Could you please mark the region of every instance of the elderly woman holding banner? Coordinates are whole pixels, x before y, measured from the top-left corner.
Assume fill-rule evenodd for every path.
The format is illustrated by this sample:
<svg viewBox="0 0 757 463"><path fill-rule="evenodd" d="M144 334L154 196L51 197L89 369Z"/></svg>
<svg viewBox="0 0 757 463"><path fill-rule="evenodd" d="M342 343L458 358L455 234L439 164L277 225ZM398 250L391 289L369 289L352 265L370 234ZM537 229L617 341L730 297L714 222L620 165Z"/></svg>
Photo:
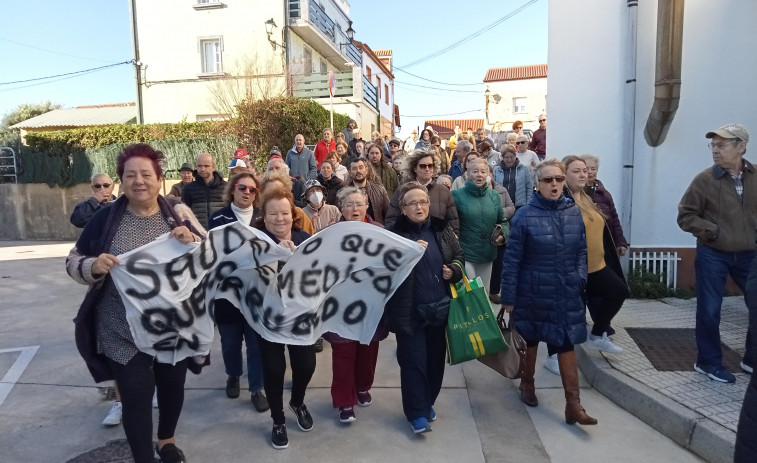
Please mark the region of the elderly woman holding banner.
<svg viewBox="0 0 757 463"><path fill-rule="evenodd" d="M109 274L119 260L116 256L149 243L166 233L183 243L201 240L205 233L188 207L158 194L163 180L162 163L166 160L163 154L145 143L126 146L116 160L117 172L122 184L123 196L97 212L86 226L66 262L67 273L76 281L91 286L75 318L77 346L96 382L113 379L117 381L123 403L123 426L135 463L152 463L154 451L152 445L153 432L152 411L153 390L157 387L159 416L157 452L163 462L177 463L185 461L184 454L175 444L175 430L183 407L185 377L190 359L181 360L174 365L156 362L152 355L138 351L127 321L124 303Z"/></svg>
<svg viewBox="0 0 757 463"><path fill-rule="evenodd" d="M334 333L324 333L324 337L332 346L332 364L333 376L331 388L332 402L333 406L339 410L339 421L343 423L349 423L356 420L354 409L355 404L366 407L372 404L372 397L370 393L374 378L379 348L379 342L387 337L388 331L382 318L371 342L367 345L360 344L358 341L346 339ZM367 213L368 199L362 189L352 186L341 188L337 196L338 206L342 212L341 221L355 221L368 223L384 228L377 222L373 221Z"/></svg>
<svg viewBox="0 0 757 463"><path fill-rule="evenodd" d="M239 309L225 299L215 301L214 320L217 325L221 340L221 348L227 379L225 391L228 398L237 398L240 394L240 383L239 379L243 372L242 353L242 341L246 346L246 353L248 380L248 388L250 392L250 400L255 409L262 413L269 409L268 401L263 391L263 376L261 355L255 332L245 319ZM213 213L209 220L209 228L213 229L231 223L239 221L249 226L262 214L258 206L258 185L253 174L246 172L232 176L226 186L223 198L227 206Z"/></svg>
<svg viewBox="0 0 757 463"><path fill-rule="evenodd" d="M283 407L283 392L286 363L284 351L287 346L292 370L292 384L289 408L295 413L300 429L307 432L313 429L313 419L304 403L305 393L316 366L315 345L288 345L269 341L258 335L263 364L264 386L270 407L271 416L273 420L272 439L272 446L277 449L288 448L288 438ZM261 203L262 218L254 226L264 231L276 244L294 251L298 245L311 236L296 226L294 220L296 208L292 193L285 187L274 182L269 182L265 185Z"/></svg>
<svg viewBox="0 0 757 463"><path fill-rule="evenodd" d="M401 386L403 410L415 434L432 431L429 421L437 419L433 406L441 388L444 373L446 348L445 330L449 308L450 295L449 284L460 281L463 277L462 269L463 253L452 228L445 220L429 216L430 200L427 189L418 182L409 182L399 187L395 195L399 198L401 214L390 230L406 238L417 242L424 246L425 252L410 274L386 304L386 314L390 330L396 334L397 344L397 358L401 371Z"/></svg>

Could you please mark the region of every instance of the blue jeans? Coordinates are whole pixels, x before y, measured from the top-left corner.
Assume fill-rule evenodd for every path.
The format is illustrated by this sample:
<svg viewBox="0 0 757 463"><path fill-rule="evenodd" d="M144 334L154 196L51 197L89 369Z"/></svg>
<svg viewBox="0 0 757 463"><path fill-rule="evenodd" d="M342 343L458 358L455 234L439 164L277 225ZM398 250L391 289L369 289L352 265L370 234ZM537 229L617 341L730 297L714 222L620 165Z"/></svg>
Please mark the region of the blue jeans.
<svg viewBox="0 0 757 463"><path fill-rule="evenodd" d="M727 252L716 250L705 245L697 244L695 259L697 306L696 321L697 363L707 365L722 366L722 355L719 330L722 300L728 275L730 275L740 289L744 291L751 264L757 252L753 251L733 252ZM751 337L751 327L748 327L746 339L746 349L744 358L749 360L753 359L753 347Z"/></svg>
<svg viewBox="0 0 757 463"><path fill-rule="evenodd" d="M224 361L226 375L236 377L241 377L243 373L242 356L242 340L244 339L246 345L249 391L255 392L263 389L264 383L261 355L256 334L249 324L245 322L243 323L219 323L217 324L221 340L222 356Z"/></svg>

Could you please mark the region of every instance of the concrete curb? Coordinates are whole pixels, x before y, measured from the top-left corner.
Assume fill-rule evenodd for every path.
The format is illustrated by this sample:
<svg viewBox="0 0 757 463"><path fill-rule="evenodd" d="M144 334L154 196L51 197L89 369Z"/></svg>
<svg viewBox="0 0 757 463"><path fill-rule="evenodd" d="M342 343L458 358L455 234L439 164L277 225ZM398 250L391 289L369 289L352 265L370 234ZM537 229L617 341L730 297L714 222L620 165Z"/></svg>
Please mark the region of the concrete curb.
<svg viewBox="0 0 757 463"><path fill-rule="evenodd" d="M585 350L583 346L577 344L576 351L579 366L592 387L624 409L672 440L710 463L733 463L736 433L708 419L704 416L678 403L666 396L616 369L599 353Z"/></svg>

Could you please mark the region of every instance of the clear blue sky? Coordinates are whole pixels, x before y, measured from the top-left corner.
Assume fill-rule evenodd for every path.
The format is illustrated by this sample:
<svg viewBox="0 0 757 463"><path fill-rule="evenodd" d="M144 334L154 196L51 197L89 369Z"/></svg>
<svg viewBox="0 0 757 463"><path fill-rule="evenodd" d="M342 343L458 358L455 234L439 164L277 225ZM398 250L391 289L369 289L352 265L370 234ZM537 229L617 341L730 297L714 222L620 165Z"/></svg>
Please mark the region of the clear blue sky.
<svg viewBox="0 0 757 463"><path fill-rule="evenodd" d="M7 9L0 34L0 55L3 64L0 83L67 73L130 60L132 56L128 0L77 0L70 2L47 0L24 0ZM483 78L488 68L544 63L547 59L547 0L540 0L513 17L442 55L411 67L407 71L424 78L447 83L478 84L467 86L450 86L424 81L395 69L395 99L400 108L403 137L427 118L483 118ZM351 0L351 13L356 39L364 42L374 49L393 49L394 64L400 67L454 44L525 4L529 0L487 0L459 3L419 0L413 1L386 0L381 3ZM132 65L121 65L83 75L40 84L47 81L0 85L0 114L4 114L23 103L37 103L50 100L66 107L135 101L134 77ZM409 85L417 84L446 89L463 90L471 93L423 88ZM171 33L168 21L165 33ZM438 115L471 111L447 116Z"/></svg>

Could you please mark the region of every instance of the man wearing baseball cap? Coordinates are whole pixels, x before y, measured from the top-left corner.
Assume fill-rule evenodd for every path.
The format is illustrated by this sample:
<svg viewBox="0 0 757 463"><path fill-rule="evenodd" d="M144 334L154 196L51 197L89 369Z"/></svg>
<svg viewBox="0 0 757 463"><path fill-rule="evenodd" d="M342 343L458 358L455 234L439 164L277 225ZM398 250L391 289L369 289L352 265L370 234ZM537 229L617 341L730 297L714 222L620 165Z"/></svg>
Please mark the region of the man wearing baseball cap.
<svg viewBox="0 0 757 463"><path fill-rule="evenodd" d="M712 140L708 145L712 153L714 165L698 174L689 186L679 204L678 223L681 229L694 235L697 239L695 267L697 300L696 324L697 360L694 366L695 371L706 375L713 380L726 383L735 383L735 376L723 367L719 328L722 297L729 274L743 292L751 264L757 252L757 172L754 165L743 158L750 136L743 125L732 123L706 133L705 138ZM752 373L754 362L754 349L750 325L746 338L746 348L741 367L747 373Z"/></svg>

